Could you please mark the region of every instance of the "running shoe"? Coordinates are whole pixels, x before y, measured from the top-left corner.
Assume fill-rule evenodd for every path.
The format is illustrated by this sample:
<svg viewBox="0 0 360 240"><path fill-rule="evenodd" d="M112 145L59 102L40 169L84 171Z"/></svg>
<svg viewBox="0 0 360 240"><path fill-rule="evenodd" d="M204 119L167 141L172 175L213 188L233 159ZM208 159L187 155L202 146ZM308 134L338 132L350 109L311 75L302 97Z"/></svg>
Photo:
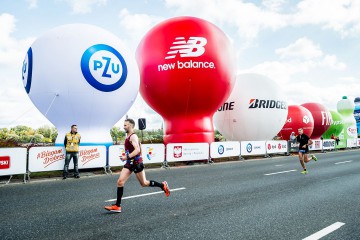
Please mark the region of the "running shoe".
<svg viewBox="0 0 360 240"><path fill-rule="evenodd" d="M309 172L307 170L304 170L300 173L305 175Z"/></svg>
<svg viewBox="0 0 360 240"><path fill-rule="evenodd" d="M110 206L105 206L104 208L109 211L114 212L121 213L121 206L117 206L114 204Z"/></svg>
<svg viewBox="0 0 360 240"><path fill-rule="evenodd" d="M312 159L315 161L317 161L318 160L316 156L314 155L312 155Z"/></svg>
<svg viewBox="0 0 360 240"><path fill-rule="evenodd" d="M164 185L163 189L167 198L168 197L170 196L170 190L167 182L165 181L161 183Z"/></svg>

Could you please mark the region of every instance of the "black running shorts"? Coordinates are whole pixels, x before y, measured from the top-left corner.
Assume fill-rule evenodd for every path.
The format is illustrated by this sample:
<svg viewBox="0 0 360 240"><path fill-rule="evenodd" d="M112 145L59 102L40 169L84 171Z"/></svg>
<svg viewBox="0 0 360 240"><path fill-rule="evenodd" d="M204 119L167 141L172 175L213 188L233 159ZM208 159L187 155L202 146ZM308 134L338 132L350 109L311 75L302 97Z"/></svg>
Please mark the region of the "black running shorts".
<svg viewBox="0 0 360 240"><path fill-rule="evenodd" d="M131 172L138 173L143 171L144 167L143 163L141 161L140 163L136 163L132 164L126 163L124 166L124 168L126 168L130 170Z"/></svg>

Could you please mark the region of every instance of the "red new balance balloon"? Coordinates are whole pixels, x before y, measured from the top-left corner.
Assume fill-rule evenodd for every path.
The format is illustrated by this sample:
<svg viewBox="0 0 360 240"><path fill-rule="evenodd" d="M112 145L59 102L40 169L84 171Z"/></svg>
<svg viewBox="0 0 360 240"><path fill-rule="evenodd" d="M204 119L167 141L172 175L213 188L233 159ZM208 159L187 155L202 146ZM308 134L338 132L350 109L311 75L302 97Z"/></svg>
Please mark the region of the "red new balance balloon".
<svg viewBox="0 0 360 240"><path fill-rule="evenodd" d="M136 56L141 76L140 93L148 104L164 118L165 124L164 143L175 142L213 142L214 138L212 117L214 113L227 98L231 92L235 79L235 64L230 42L223 32L217 27L211 23L201 19L192 17L177 17L160 23L148 32L138 46Z"/></svg>

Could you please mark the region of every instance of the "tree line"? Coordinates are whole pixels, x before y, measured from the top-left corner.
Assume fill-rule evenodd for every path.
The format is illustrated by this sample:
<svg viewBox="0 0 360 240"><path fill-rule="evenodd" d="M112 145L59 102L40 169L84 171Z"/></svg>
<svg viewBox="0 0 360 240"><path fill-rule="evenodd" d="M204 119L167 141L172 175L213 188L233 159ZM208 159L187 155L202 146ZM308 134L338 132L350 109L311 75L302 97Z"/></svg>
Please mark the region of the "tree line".
<svg viewBox="0 0 360 240"><path fill-rule="evenodd" d="M0 128L0 147L5 147L20 146L32 144L39 145L43 144L50 145L54 144L58 135L57 129L52 126L44 126L34 129L28 126L19 125L14 127L8 128ZM136 133L138 134L140 141L144 144L159 143L163 143L163 129L158 129L156 130L137 130ZM115 126L110 129L110 134L114 144L123 144L125 140L125 133L123 129ZM215 129L215 141L223 141L223 136ZM81 134L81 131L78 132Z"/></svg>
<svg viewBox="0 0 360 240"><path fill-rule="evenodd" d="M34 129L28 126L19 125L14 127L8 128L0 128L0 147L14 146L18 146L26 144L37 144L41 143L49 145L54 144L58 135L57 129L52 126L44 126ZM143 143L158 143L163 142L163 132L162 128L157 130L144 130L142 131L138 130L137 133L139 137ZM115 145L124 143L125 139L125 133L123 129L115 126L110 129L110 135ZM81 131L78 132L81 134Z"/></svg>

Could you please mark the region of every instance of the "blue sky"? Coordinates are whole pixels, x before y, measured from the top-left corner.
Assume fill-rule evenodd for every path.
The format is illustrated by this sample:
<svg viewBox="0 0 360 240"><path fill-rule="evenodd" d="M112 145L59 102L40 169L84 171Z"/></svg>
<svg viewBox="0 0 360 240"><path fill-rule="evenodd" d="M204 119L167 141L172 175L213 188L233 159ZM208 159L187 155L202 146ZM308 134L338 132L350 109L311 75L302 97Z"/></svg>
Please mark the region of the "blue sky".
<svg viewBox="0 0 360 240"><path fill-rule="evenodd" d="M21 79L21 67L26 52L35 39L55 27L70 23L86 23L101 27L113 33L123 40L134 54L138 44L147 31L160 22L169 18L179 16L193 16L205 19L220 27L231 39L236 52L238 73L252 72L266 75L279 84L285 93L289 104L301 104L307 102L320 102L330 109L336 109L336 104L345 94L351 100L360 95L360 69L359 65L360 41L360 0L308 0L296 1L274 0L253 1L223 0L113 0L0 0L0 127L10 127L22 124L36 128L45 125L52 125L35 107L25 93ZM140 96L127 114L134 119L146 117L148 128L157 129L161 127L162 118L146 105ZM122 126L123 118L115 125Z"/></svg>

